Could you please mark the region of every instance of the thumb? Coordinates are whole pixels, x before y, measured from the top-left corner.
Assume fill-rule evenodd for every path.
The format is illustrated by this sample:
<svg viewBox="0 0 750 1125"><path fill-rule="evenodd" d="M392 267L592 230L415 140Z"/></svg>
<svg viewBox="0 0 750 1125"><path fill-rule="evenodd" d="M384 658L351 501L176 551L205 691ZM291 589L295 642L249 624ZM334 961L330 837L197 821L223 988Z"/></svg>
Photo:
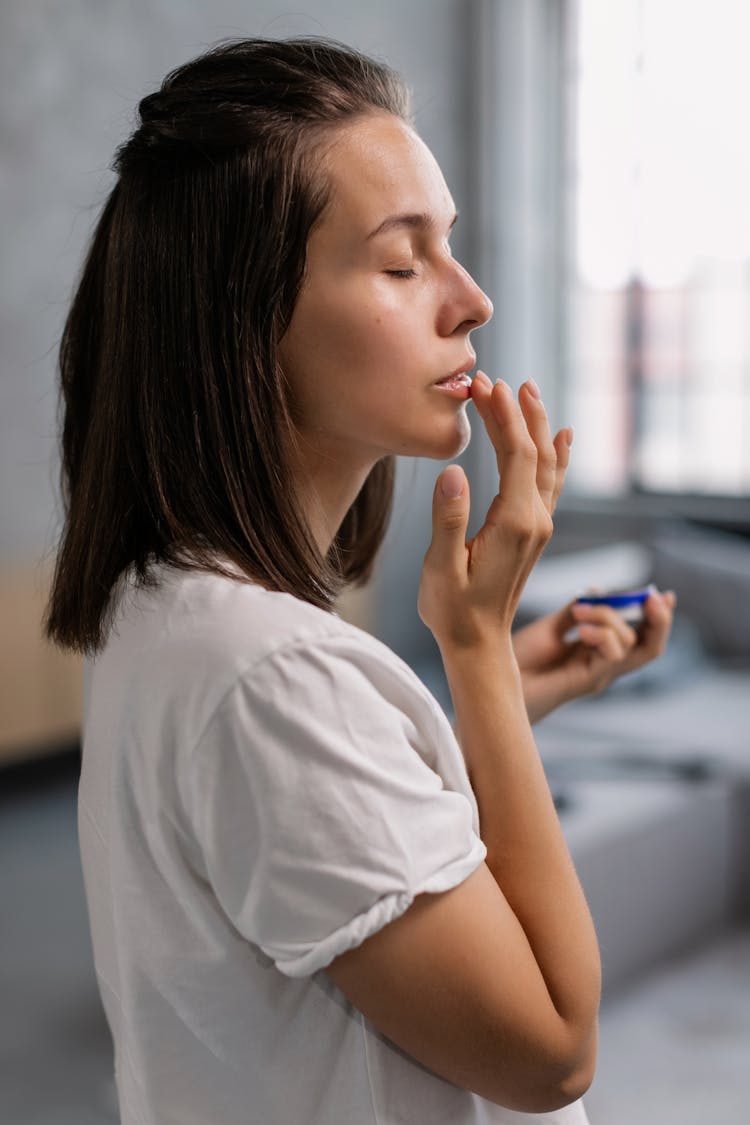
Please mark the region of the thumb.
<svg viewBox="0 0 750 1125"><path fill-rule="evenodd" d="M468 525L470 502L468 481L462 468L455 464L447 467L438 477L434 491L433 502L433 536L429 551L432 563L441 566L454 566L464 559L466 530Z"/></svg>

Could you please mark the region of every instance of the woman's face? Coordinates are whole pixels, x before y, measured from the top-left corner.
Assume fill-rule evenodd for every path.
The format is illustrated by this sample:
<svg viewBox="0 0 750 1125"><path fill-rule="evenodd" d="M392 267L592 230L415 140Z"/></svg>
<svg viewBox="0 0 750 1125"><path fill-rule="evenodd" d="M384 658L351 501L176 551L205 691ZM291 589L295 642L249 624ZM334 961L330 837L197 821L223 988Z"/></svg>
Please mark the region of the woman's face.
<svg viewBox="0 0 750 1125"><path fill-rule="evenodd" d="M331 201L309 238L305 281L280 348L280 359L291 389L294 415L306 451L333 460L343 468L368 468L387 453L442 459L454 458L469 443L470 426L466 413L469 389L451 392L436 386L437 381L475 364L469 333L492 316L492 303L450 253L449 240L456 209L437 163L420 138L396 116L378 112L338 130L324 160L332 188Z"/></svg>

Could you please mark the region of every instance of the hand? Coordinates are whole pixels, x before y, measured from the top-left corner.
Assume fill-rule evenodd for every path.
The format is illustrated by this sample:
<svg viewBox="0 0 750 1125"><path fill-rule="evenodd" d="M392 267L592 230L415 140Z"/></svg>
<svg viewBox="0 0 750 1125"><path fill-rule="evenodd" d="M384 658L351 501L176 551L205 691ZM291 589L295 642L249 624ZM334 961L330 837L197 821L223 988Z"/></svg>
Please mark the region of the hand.
<svg viewBox="0 0 750 1125"><path fill-rule="evenodd" d="M510 638L510 629L525 582L552 532L552 515L565 478L572 433L563 429L552 439L545 410L534 383L528 382L521 387L517 404L508 385L499 381L494 385L479 371L472 382L472 397L496 453L501 486L476 537L467 542L465 537L469 516L469 487L461 467L450 466L439 476L433 499L433 537L424 561L418 600L418 613L441 647L468 648L486 639Z"/></svg>
<svg viewBox="0 0 750 1125"><path fill-rule="evenodd" d="M513 635L513 646L521 673L525 700L531 723L536 722L558 706L577 697L601 692L620 676L648 663L663 653L671 630L676 599L673 592L660 593L654 590L644 604L644 620L637 630L625 623L611 607L571 603L558 612L542 618L519 630ZM564 636L575 624L581 640L574 644L564 641Z"/></svg>

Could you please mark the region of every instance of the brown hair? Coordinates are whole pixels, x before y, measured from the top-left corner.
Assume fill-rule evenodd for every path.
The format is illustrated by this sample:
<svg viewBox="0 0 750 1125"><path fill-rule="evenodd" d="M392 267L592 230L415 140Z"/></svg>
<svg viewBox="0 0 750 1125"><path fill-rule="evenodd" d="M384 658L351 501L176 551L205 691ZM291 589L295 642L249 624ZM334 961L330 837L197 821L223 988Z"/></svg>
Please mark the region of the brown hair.
<svg viewBox="0 0 750 1125"><path fill-rule="evenodd" d="M321 556L292 489L289 463L295 429L276 347L289 323L304 275L307 238L327 203L326 184L314 160L317 145L339 123L377 109L408 119L408 95L399 78L387 67L340 44L321 39L251 39L222 44L169 74L159 90L140 101L140 125L115 156L117 179L98 222L61 340L62 488L66 515L46 621L46 634L60 645L91 653L106 640L117 582L131 567L138 581L150 582L150 566L155 561L226 573L218 558L225 557L250 578L328 610L345 583L362 584L369 576L391 514L394 457L378 461L346 516L326 559Z"/></svg>

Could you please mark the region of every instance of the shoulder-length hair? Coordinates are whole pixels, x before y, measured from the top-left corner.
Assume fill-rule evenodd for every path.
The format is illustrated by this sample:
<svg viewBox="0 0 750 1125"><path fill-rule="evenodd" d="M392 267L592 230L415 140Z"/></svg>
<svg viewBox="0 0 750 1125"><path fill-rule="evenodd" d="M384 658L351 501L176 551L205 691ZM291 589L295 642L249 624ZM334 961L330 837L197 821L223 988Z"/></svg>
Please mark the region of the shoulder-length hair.
<svg viewBox="0 0 750 1125"><path fill-rule="evenodd" d="M340 44L321 39L250 39L223 44L168 74L160 89L139 102L140 126L115 155L117 180L99 218L61 340L62 482L65 518L45 625L47 636L62 646L90 653L103 646L111 621L115 588L126 570L148 583L154 561L224 573L223 558L251 579L329 610L344 584L366 582L387 527L393 495L394 457L375 464L324 559L317 548L292 487L289 463L295 428L276 347L288 326L304 276L307 239L329 198L315 150L335 126L359 115L380 109L408 120L408 93L391 69Z"/></svg>

